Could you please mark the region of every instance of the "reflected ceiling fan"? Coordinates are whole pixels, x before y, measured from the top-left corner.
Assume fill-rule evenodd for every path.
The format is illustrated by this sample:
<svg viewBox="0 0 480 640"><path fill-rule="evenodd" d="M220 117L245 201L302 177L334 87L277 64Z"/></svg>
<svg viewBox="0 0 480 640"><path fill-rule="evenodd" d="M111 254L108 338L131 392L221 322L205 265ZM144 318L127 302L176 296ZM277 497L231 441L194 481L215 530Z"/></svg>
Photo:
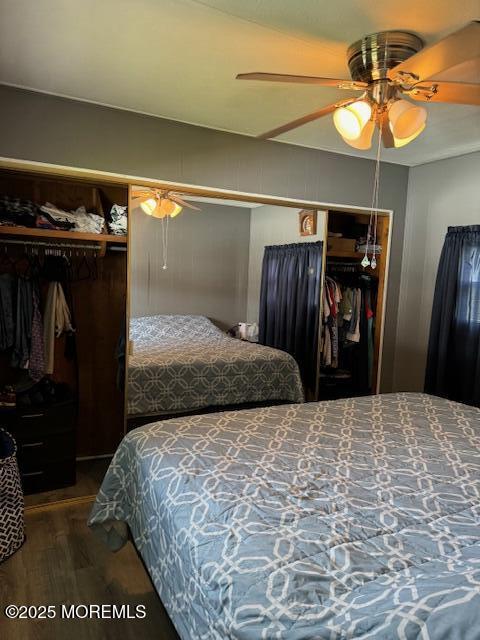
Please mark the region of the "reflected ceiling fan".
<svg viewBox="0 0 480 640"><path fill-rule="evenodd" d="M444 70L472 60L477 62L480 68L480 21L473 21L461 29L433 44L423 48L423 41L412 33L401 31L388 31L371 34L354 43L348 48L347 57L352 80L256 72L236 75L239 80L254 80L316 85L361 92L360 97L351 97L329 105L258 136L263 139L272 138L332 113L335 126L345 142L356 149L370 149L375 126L381 131L382 142L385 147L402 147L417 137L425 129L427 112L425 108L405 98L421 102L439 102L472 105L480 105L480 84L434 80L435 76Z"/></svg>
<svg viewBox="0 0 480 640"><path fill-rule="evenodd" d="M200 208L182 199L181 195L173 191L156 189L151 189L144 191L135 191L133 195L133 200L141 200L140 205L141 209L148 215L157 218L175 218L185 207L192 210L201 211Z"/></svg>

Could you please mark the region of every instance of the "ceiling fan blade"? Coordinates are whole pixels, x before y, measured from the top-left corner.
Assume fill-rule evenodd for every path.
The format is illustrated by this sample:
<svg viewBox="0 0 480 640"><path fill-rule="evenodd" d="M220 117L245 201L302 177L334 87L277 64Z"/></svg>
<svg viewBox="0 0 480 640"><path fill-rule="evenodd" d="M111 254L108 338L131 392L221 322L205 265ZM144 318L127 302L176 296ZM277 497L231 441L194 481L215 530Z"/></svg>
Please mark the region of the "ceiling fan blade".
<svg viewBox="0 0 480 640"><path fill-rule="evenodd" d="M172 200L184 207L198 211L202 210L198 207L194 205L189 202L187 202L178 196L176 195L171 195L170 198Z"/></svg>
<svg viewBox="0 0 480 640"><path fill-rule="evenodd" d="M155 194L150 191L147 191L143 192L136 192L132 194L132 199L136 200L137 199L153 197L155 197Z"/></svg>
<svg viewBox="0 0 480 640"><path fill-rule="evenodd" d="M295 120L257 136L260 139L266 139L273 138L281 134L323 117L333 112L337 108L351 103L355 101L355 98L351 98L346 100L335 103L322 108Z"/></svg>
<svg viewBox="0 0 480 640"><path fill-rule="evenodd" d="M416 82L433 77L444 70L480 56L480 21L474 21L439 41L423 49L393 68L389 70L388 75L391 80L408 83L412 81Z"/></svg>
<svg viewBox="0 0 480 640"><path fill-rule="evenodd" d="M303 84L308 84L324 86L350 90L363 90L368 86L367 83L348 80L337 79L309 76L271 73L255 72L236 75L236 79L243 80L254 80Z"/></svg>
<svg viewBox="0 0 480 640"><path fill-rule="evenodd" d="M428 81L419 83L409 90L403 92L413 99L418 101L451 103L473 105L480 105L480 84L434 81Z"/></svg>

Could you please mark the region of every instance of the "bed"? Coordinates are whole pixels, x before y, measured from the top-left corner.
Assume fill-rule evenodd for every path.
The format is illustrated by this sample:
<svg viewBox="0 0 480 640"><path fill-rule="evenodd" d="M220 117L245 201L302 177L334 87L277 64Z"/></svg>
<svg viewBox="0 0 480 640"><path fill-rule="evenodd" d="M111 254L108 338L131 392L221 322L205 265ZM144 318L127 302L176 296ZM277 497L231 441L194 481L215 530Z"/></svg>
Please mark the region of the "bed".
<svg viewBox="0 0 480 640"><path fill-rule="evenodd" d="M128 528L164 604L182 640L296 640L366 638L383 639L464 640L480 638L480 410L427 395L402 393L205 415L158 422L130 432L122 442L107 473L88 522L114 550L126 541Z"/></svg>
<svg viewBox="0 0 480 640"><path fill-rule="evenodd" d="M129 357L128 370L128 416L154 415L184 412L210 407L279 401L288 402L303 402L304 396L298 365L292 356L280 350L232 338L218 328L207 317L190 315L158 315L131 319L130 339L133 343L133 354Z"/></svg>

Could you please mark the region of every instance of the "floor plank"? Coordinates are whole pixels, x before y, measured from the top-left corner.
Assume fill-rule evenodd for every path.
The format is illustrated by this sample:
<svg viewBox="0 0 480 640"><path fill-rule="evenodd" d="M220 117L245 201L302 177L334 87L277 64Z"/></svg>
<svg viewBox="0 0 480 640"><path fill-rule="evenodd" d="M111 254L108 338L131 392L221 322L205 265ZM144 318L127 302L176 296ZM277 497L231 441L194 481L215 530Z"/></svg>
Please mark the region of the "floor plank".
<svg viewBox="0 0 480 640"><path fill-rule="evenodd" d="M163 607L133 546L129 543L116 554L112 554L87 527L86 523L92 503L72 504L65 503L32 510L26 514L27 540L20 550L0 566L0 640L179 640L174 628ZM58 611L61 604L106 604L131 605L132 610L136 605L146 605L146 619L114 620L64 620L60 619L36 621L20 620L10 621L4 615L4 607L9 603L30 605L55 604Z"/></svg>
<svg viewBox="0 0 480 640"><path fill-rule="evenodd" d="M28 507L85 496L96 495L110 463L111 457L91 460L77 461L77 481L75 485L46 492L29 495L25 497L25 506Z"/></svg>

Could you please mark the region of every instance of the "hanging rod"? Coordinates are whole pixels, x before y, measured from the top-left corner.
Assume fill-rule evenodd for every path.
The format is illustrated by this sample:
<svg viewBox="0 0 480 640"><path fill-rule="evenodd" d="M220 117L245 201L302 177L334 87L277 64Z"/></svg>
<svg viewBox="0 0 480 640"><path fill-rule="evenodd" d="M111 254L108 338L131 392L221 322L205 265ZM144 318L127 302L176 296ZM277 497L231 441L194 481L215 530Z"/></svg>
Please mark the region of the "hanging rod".
<svg viewBox="0 0 480 640"><path fill-rule="evenodd" d="M90 250L94 250L99 251L102 249L101 245L95 244L64 243L51 241L52 242L44 241L21 240L2 238L2 243L7 244L14 244L23 245L52 248L61 249L65 248Z"/></svg>

